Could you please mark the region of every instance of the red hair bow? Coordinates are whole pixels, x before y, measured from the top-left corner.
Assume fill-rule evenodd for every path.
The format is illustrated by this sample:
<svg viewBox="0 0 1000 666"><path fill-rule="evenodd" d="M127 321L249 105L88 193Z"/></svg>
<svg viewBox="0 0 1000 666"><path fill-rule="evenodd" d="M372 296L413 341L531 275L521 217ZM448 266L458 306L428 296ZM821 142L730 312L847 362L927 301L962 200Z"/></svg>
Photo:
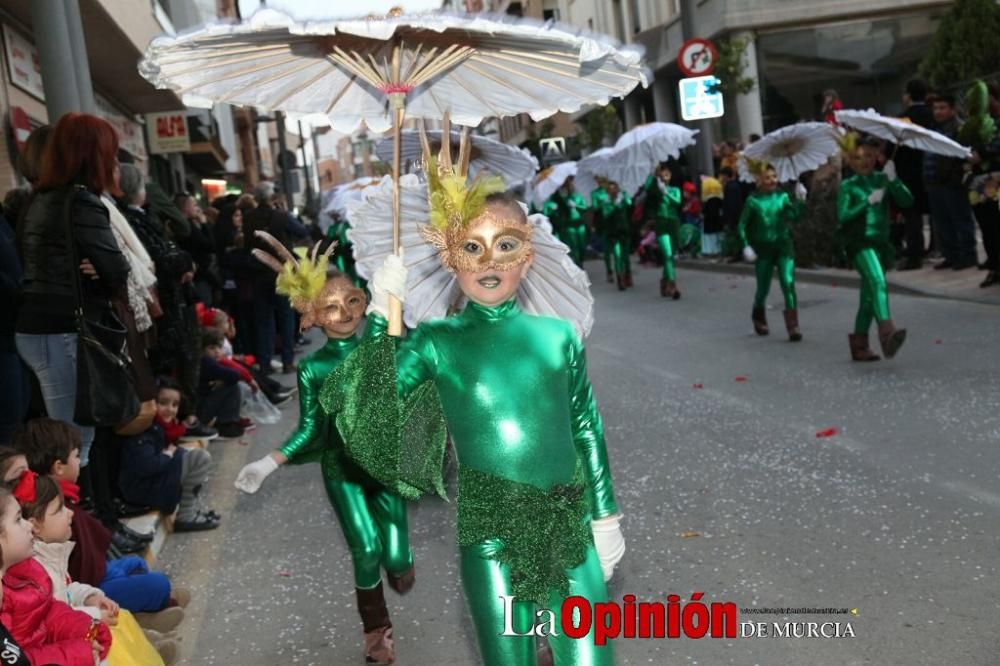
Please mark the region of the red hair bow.
<svg viewBox="0 0 1000 666"><path fill-rule="evenodd" d="M22 505L33 503L36 499L36 482L37 474L30 470L25 470L20 477L18 482L13 491L14 498Z"/></svg>

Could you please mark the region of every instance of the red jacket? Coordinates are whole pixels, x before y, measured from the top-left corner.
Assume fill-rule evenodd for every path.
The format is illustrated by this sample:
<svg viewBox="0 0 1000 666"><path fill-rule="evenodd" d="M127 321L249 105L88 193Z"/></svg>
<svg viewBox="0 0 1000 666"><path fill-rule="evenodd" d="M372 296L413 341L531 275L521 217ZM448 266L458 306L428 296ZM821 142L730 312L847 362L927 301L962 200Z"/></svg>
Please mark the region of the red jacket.
<svg viewBox="0 0 1000 666"><path fill-rule="evenodd" d="M0 620L19 644L32 664L58 664L62 666L93 666L94 660L91 644L86 638L93 624L91 617L86 613L74 610L67 604L53 598L51 580L43 567L32 557L9 568L3 578L3 598ZM101 659L106 657L111 645L111 635L106 625L99 622L96 639L102 647Z"/></svg>
<svg viewBox="0 0 1000 666"><path fill-rule="evenodd" d="M235 370L240 373L241 380L250 385L254 382L253 376L245 366L230 358L223 358L219 360L220 364L231 369Z"/></svg>

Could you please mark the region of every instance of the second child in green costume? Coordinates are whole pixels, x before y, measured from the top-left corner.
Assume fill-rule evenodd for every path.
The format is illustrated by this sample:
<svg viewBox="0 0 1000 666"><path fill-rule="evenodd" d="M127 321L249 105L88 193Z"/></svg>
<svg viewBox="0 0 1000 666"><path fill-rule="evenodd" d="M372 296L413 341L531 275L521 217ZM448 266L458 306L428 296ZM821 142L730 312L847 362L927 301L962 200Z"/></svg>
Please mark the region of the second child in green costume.
<svg viewBox="0 0 1000 666"><path fill-rule="evenodd" d="M357 603L363 626L364 656L367 664L392 664L395 658L393 635L382 587L382 568L386 571L389 586L402 595L409 592L415 581L412 553L409 546L406 503L403 498L378 483L347 457L344 443L332 418L321 410L319 395L325 381L358 347L357 329L363 320L367 301L364 293L345 274L335 273L328 277L328 257L317 256L318 244L312 255L295 259L276 239L258 231L285 261L284 267L268 254L257 249L254 255L280 273L277 285L279 292L288 295L294 308L302 314L302 329L319 326L327 337L326 345L299 362L298 375L300 414L298 427L280 448L243 468L236 481L237 488L249 493L255 493L266 478L283 464L319 462L328 499L338 519L353 561Z"/></svg>
<svg viewBox="0 0 1000 666"><path fill-rule="evenodd" d="M786 192L779 190L776 172L769 164L747 160L749 169L757 179L756 189L746 201L738 224L738 234L744 249L744 259L756 264L756 290L751 317L757 335L768 335L769 329L766 319L766 302L773 276L776 268L785 304L784 317L790 341L800 341L802 337L797 316L797 299L794 280L794 249L790 225L798 220L804 210L805 189L800 183L796 187L796 202L792 201Z"/></svg>
<svg viewBox="0 0 1000 666"><path fill-rule="evenodd" d="M678 300L681 294L676 285L675 257L680 248L680 231L682 194L681 189L670 185L672 175L670 170L665 164L661 164L653 175L649 176L644 187L646 195L645 204L646 216L653 219L655 234L664 259L663 273L660 282L660 290L661 296Z"/></svg>
<svg viewBox="0 0 1000 666"><path fill-rule="evenodd" d="M884 271L893 264L894 255L890 234L889 207L890 199L897 207L906 208L913 204L913 195L897 176L893 161L887 162L882 172L875 172L879 147L876 143L869 141L858 142L852 133L840 142L855 174L841 183L838 195L838 211L839 229L848 257L862 279L859 304L854 330L849 336L851 356L853 361L877 361L880 357L869 348L868 332L873 320L877 323L880 346L886 358L892 358L905 341L906 329L896 329L891 318L888 293Z"/></svg>

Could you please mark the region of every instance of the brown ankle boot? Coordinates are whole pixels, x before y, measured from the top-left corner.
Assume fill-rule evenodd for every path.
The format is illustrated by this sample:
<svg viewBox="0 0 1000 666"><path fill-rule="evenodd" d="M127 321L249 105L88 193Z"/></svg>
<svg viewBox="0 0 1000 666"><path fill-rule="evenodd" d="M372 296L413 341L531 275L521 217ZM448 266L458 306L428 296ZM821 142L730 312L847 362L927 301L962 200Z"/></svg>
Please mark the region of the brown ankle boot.
<svg viewBox="0 0 1000 666"><path fill-rule="evenodd" d="M626 271L624 275L624 280L626 288L630 288L634 286L632 275L630 271Z"/></svg>
<svg viewBox="0 0 1000 666"><path fill-rule="evenodd" d="M624 291L626 288L626 286L624 274L620 273L617 276L617 287L619 291Z"/></svg>
<svg viewBox="0 0 1000 666"><path fill-rule="evenodd" d="M752 311L752 319L755 333L760 336L765 336L769 334L769 329L766 318L766 313L765 308L758 308L754 307Z"/></svg>
<svg viewBox="0 0 1000 666"><path fill-rule="evenodd" d="M802 335L799 326L797 314L797 310L786 310L783 312L786 328L790 341L797 342L802 340Z"/></svg>
<svg viewBox="0 0 1000 666"><path fill-rule="evenodd" d="M364 656L366 664L382 666L395 663L395 655L392 634L392 627L385 602L382 581L376 587L370 589L356 588L356 593L359 612L363 623L364 637Z"/></svg>
<svg viewBox="0 0 1000 666"><path fill-rule="evenodd" d="M661 297L669 297L670 293L669 289L670 281L665 278L661 278L660 283L660 293Z"/></svg>
<svg viewBox="0 0 1000 666"><path fill-rule="evenodd" d="M867 362L880 360L880 356L874 353L870 348L867 334L849 334L849 343L852 361Z"/></svg>
<svg viewBox="0 0 1000 666"><path fill-rule="evenodd" d="M891 319L878 323L878 335L881 348L884 356L888 359L894 357L905 341L906 335L906 329L896 329Z"/></svg>
<svg viewBox="0 0 1000 666"><path fill-rule="evenodd" d="M615 280L614 274L612 271L608 271L607 274L607 282L612 284Z"/></svg>
<svg viewBox="0 0 1000 666"><path fill-rule="evenodd" d="M407 571L398 575L392 573L388 573L388 583L391 588L400 595L404 595L411 590L415 583L415 565L412 565Z"/></svg>
<svg viewBox="0 0 1000 666"><path fill-rule="evenodd" d="M670 281L669 286L671 294L671 298L675 301L681 299L681 293L677 287L675 281Z"/></svg>

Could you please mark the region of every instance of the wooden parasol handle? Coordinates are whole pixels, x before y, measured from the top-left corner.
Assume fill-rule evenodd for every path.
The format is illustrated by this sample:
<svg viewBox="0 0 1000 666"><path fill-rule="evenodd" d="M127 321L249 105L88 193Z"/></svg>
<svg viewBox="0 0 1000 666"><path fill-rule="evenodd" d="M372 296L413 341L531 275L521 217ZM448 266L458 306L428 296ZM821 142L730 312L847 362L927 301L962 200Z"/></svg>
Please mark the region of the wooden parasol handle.
<svg viewBox="0 0 1000 666"><path fill-rule="evenodd" d="M393 233L392 245L393 251L398 257L400 253L400 195L401 129L405 115L405 93L396 92L389 95L391 108L393 115L393 157L392 172L393 194ZM394 296L389 297L389 311L388 332L390 336L398 337L402 335L403 323L402 302ZM393 81L398 83L400 79L401 57L401 47L398 42L393 45L392 53L391 70Z"/></svg>

